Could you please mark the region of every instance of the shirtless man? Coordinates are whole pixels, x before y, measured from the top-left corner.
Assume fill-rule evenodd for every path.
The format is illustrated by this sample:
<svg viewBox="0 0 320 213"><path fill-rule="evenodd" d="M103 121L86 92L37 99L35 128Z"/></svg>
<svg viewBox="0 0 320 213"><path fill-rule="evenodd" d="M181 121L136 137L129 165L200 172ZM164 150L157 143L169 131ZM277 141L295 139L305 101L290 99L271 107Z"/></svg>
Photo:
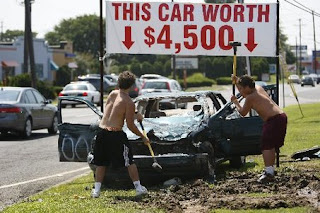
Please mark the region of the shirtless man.
<svg viewBox="0 0 320 213"><path fill-rule="evenodd" d="M240 105L237 99L234 95L231 96L231 100L235 105L240 114L244 117L252 108L257 112L264 122L263 127L261 144L261 148L264 162L265 166L265 169L261 176L259 177L258 182L266 182L274 180L274 173L275 153L284 143L284 139L286 134L287 122L287 116L274 101L273 101L262 87L255 84L254 80L249 76L245 75L239 78L236 76L232 75L232 79L236 84L237 88L241 95L245 98L245 102L243 106Z"/></svg>
<svg viewBox="0 0 320 213"><path fill-rule="evenodd" d="M126 120L127 126L132 132L141 137L145 144L150 143L149 139L142 134L134 123L135 117L138 121L142 121L143 117L140 113L135 114L135 106L128 93L135 80L135 75L128 71L119 74L118 83L119 90L115 90L110 93L106 101L103 116L99 125L101 129L97 135L94 150L94 160L96 167L97 165L95 176L95 187L92 191L91 196L95 198L99 197L100 193L101 184L104 178L107 166L111 163L114 168L123 167L127 167L131 180L132 180L136 190L136 195L147 194L147 189L140 184L139 176L137 168L133 160L133 156L131 151L131 147L128 141L126 133L121 130L124 124L124 120Z"/></svg>

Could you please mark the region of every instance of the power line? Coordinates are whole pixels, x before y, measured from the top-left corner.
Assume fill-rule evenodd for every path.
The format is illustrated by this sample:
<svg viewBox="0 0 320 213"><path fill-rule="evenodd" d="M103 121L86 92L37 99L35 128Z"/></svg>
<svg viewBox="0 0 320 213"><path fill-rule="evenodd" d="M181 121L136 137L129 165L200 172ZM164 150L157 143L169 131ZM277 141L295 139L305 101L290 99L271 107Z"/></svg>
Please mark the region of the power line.
<svg viewBox="0 0 320 213"><path fill-rule="evenodd" d="M293 3L288 1L289 0L283 0L286 2L292 5L293 6L297 7L298 8L301 10L302 10L310 14L312 14L312 10L302 5L304 7L308 9L305 9ZM314 12L314 15L318 17L320 17L320 14L316 12ZM301 5L300 2L299 4Z"/></svg>
<svg viewBox="0 0 320 213"><path fill-rule="evenodd" d="M295 2L306 9L310 11L313 11L315 14L320 15L320 14L307 7L299 2L295 0L292 0Z"/></svg>

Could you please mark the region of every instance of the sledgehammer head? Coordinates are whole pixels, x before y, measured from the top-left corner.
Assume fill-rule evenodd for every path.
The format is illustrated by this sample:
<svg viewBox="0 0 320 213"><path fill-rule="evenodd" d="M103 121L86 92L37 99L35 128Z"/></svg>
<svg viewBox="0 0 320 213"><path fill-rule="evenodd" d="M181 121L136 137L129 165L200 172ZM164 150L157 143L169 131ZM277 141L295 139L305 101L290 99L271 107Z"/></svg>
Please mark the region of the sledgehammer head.
<svg viewBox="0 0 320 213"><path fill-rule="evenodd" d="M154 169L158 172L161 172L162 170L162 169L161 165L156 162L155 161L152 165L153 169Z"/></svg>
<svg viewBox="0 0 320 213"><path fill-rule="evenodd" d="M234 55L236 55L237 47L240 46L241 46L241 42L230 42L229 45L233 47L234 53Z"/></svg>

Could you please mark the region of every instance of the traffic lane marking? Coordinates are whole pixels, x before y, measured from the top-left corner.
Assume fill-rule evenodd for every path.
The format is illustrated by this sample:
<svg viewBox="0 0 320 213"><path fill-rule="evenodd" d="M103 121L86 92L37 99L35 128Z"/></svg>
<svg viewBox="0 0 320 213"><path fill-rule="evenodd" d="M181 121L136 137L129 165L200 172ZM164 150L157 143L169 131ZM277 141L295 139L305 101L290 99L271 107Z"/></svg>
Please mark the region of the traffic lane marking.
<svg viewBox="0 0 320 213"><path fill-rule="evenodd" d="M16 183L7 185L0 186L0 189L8 188L12 187L26 184L39 181L52 178L57 177L61 177L65 175L77 172L84 170L91 169L88 167L84 167L82 168L66 172L60 173L53 175L42 177L26 181Z"/></svg>

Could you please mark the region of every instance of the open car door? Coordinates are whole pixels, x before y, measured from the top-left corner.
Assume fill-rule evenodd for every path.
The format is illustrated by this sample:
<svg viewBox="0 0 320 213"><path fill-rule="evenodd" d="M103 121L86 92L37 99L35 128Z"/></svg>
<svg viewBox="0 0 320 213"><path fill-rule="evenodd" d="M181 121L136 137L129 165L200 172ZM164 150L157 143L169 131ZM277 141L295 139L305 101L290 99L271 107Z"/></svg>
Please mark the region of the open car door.
<svg viewBox="0 0 320 213"><path fill-rule="evenodd" d="M87 154L91 151L92 147L92 142L98 128L99 121L102 117L102 114L92 103L77 97L60 97L58 104L58 124L59 133L58 144L59 158L60 162L87 162ZM77 106L77 115L74 115L74 106ZM72 108L67 107L70 105Z"/></svg>

